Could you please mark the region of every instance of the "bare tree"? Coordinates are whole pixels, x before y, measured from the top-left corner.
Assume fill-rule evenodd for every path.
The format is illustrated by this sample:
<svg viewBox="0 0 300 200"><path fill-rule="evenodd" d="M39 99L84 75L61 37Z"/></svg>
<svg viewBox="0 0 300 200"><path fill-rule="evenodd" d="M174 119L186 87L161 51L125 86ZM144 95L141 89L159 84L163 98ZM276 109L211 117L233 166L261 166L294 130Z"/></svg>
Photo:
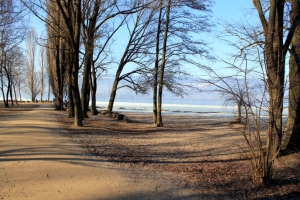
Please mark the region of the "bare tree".
<svg viewBox="0 0 300 200"><path fill-rule="evenodd" d="M55 0L55 4L56 3L62 16L62 19L67 27L66 32L67 40L70 44L69 43L70 50L72 57L71 56L72 64L72 70L71 77L68 78L71 80L72 91L72 95L74 106L74 126L83 126L82 122L83 118L81 103L78 82L78 77L80 65L80 60L79 56L80 52L80 34L81 30L82 12L82 0L74 0L69 2L69 4L62 4L60 0Z"/></svg>
<svg viewBox="0 0 300 200"><path fill-rule="evenodd" d="M15 99L20 99L18 100L22 101L22 94L25 82L26 82L26 64L25 57L23 53L24 51L23 49L19 47L15 47L12 52L11 54L14 64L13 72L14 76L13 78L14 82L13 84L15 92Z"/></svg>
<svg viewBox="0 0 300 200"><path fill-rule="evenodd" d="M40 92L40 101L43 102L43 100L44 90L46 86L46 82L47 62L46 46L43 44L39 46L39 51L40 57L39 55L40 72L40 87L41 85Z"/></svg>
<svg viewBox="0 0 300 200"><path fill-rule="evenodd" d="M259 95L254 95L252 99L249 98L251 91L249 87L249 83L245 80L244 84L247 103L244 106L245 115L246 121L245 126L242 132L246 140L248 147L248 151L244 151L248 158L251 158L251 163L253 175L253 180L263 183L270 183L273 177L274 169L274 162L279 152L281 146L283 133L282 118L283 101L285 85L285 64L286 54L295 32L299 23L299 2L273 1L268 2L266 1L262 2L257 0L253 0L254 5L258 12L262 27L247 27L243 25L235 27L231 25L225 27L230 35L238 37L238 41L230 44L239 49L238 57L246 61L244 70L245 76L249 77L248 73L254 70L248 68L248 61L258 63L261 68L261 76L264 84L259 88L266 88L262 92L263 95L267 90L269 94L260 99L254 97ZM283 32L284 18L284 14L289 5L294 5L295 2L297 4L296 8L292 6L291 12L295 18L291 18L288 31ZM262 129L261 125L262 123L267 125L267 141L265 142L261 139ZM263 107L268 108L268 116L267 123L265 123L260 114L263 112ZM251 52L253 49L257 52L256 55ZM259 106L252 106L257 103Z"/></svg>
<svg viewBox="0 0 300 200"><path fill-rule="evenodd" d="M176 74L182 74L189 75L181 69L188 64L198 66L200 63L195 62L192 57L204 57L208 54L206 49L205 42L200 39L194 40L194 34L198 34L202 32L209 31L210 26L210 21L207 15L211 1L168 1L162 0L157 3L158 15L156 19L157 24L156 37L155 58L153 74L153 121L156 126L163 126L161 110L162 110L162 93L164 87L172 92L178 93L184 91L178 84L174 79L179 78L173 76ZM171 84L173 81L174 85Z"/></svg>
<svg viewBox="0 0 300 200"><path fill-rule="evenodd" d="M283 144L283 148L285 152L293 151L299 147L300 141L300 84L300 27L299 25L296 29L291 42L289 53L290 53L289 64L289 99L288 114L288 118L285 132L286 136L285 140ZM291 22L294 21L298 14L300 9L300 5L299 1L291 1L292 3L291 8L289 13Z"/></svg>
<svg viewBox="0 0 300 200"><path fill-rule="evenodd" d="M205 79L203 78L199 81L214 87L210 89L206 89L205 92L214 92L219 93L223 100L224 100L224 104L227 105L232 103L232 104L237 106L237 116L236 120L231 123L242 123L242 109L245 105L243 104L246 104L246 95L252 91L245 91L244 79L242 75L238 74L234 75L229 75L223 76L216 72L218 70L215 70L211 68L206 68L208 75L209 73L209 78ZM249 87L248 81L247 79L248 89ZM203 89L200 89L201 93ZM237 66L233 66L237 68L238 70ZM232 67L231 65L231 69L232 71Z"/></svg>
<svg viewBox="0 0 300 200"><path fill-rule="evenodd" d="M157 120L156 125L159 126L163 126L162 115L161 113L162 109L162 100L163 96L162 95L163 91L164 79L164 75L166 63L167 55L167 43L169 31L170 21L171 20L170 17L172 2L171 0L168 0L166 8L166 18L163 40L163 44L161 60L160 74L159 78L158 87L158 95L157 114Z"/></svg>
<svg viewBox="0 0 300 200"><path fill-rule="evenodd" d="M83 120L81 103L78 83L78 79L80 64L80 39L82 16L82 12L83 0L69 0L65 1L55 0L50 0L46 2L41 0L36 1L30 0L21 0L22 3L29 9L40 19L48 25L55 29L58 34L57 37L62 37L67 45L66 48L69 52L66 52L66 57L69 62L67 64L69 68L66 69L71 73L68 73L69 88L70 94L69 98L70 102L70 106L73 106L69 110L74 110L74 126L83 126ZM56 8L48 10L49 6L56 7ZM64 26L59 26L62 24Z"/></svg>
<svg viewBox="0 0 300 200"><path fill-rule="evenodd" d="M23 19L26 14L26 12L23 8L19 6L18 2L14 0L0 0L0 11L1 9L0 16L0 88L2 93L5 106L8 106L8 98L9 93L12 98L12 85L13 77L11 77L10 69L6 67L14 67L8 61L9 55L11 55L11 51L16 47L23 41L26 36L25 32L26 30L26 26L23 22ZM14 99L11 98L12 104Z"/></svg>
<svg viewBox="0 0 300 200"><path fill-rule="evenodd" d="M137 92L143 92L143 88L139 87L131 77L131 75L136 74L146 67L143 64L144 60L145 60L143 55L147 54L148 49L151 48L151 44L153 43L153 37L151 37L151 29L147 28L152 25L151 24L152 19L154 15L154 10L147 9L143 9L137 13L131 15L126 23L127 29L129 34L129 38L125 49L119 63L115 76L114 82L112 88L108 105L107 110L112 111L117 91L119 89L123 87L127 87L136 91ZM122 75L123 68L130 63L137 64L137 69L135 69ZM119 82L124 80L128 83L118 87Z"/></svg>
<svg viewBox="0 0 300 200"><path fill-rule="evenodd" d="M133 1L125 5L124 5L122 1L105 1L105 3L102 1L89 1L85 7L85 11L83 27L84 56L83 82L81 92L81 98L83 110L83 115L87 118L87 113L89 101L89 93L91 90L92 96L92 113L97 113L95 109L95 97L97 85L97 75L95 74L97 70L95 66L99 67L100 71L105 70L103 67L107 64L105 61L108 56L106 56L106 48L111 40L113 36L119 29L123 24L127 16L140 11L147 7L147 5L151 4L151 1ZM121 17L121 20L117 19L117 15ZM99 41L104 41L99 46ZM112 24L118 24L113 26Z"/></svg>
<svg viewBox="0 0 300 200"><path fill-rule="evenodd" d="M265 176L260 179L263 182L267 183L271 181L273 176L273 165L275 157L277 156L281 146L282 138L282 118L283 102L285 79L285 58L295 31L299 23L300 17L300 12L295 10L293 21L290 22L291 24L290 28L285 36L283 32L284 26L284 16L286 5L285 0L269 1L269 12L266 14L260 0L253 0L253 3L257 11L263 28L264 40L264 46L266 61L266 68L268 80L269 108L269 116L268 139L268 145L266 151L266 155L267 159L266 163Z"/></svg>
<svg viewBox="0 0 300 200"><path fill-rule="evenodd" d="M112 37L114 35L121 25L117 26L114 31L109 24L108 21L113 19L120 14L124 14L131 11L124 11L117 9L119 7L117 1L107 1L104 3L100 0L95 1L91 1L86 4L84 12L83 29L83 33L82 35L84 47L84 58L83 79L81 91L81 99L83 111L83 116L88 117L87 115L88 105L89 107L90 91L92 96L92 114L97 114L96 107L97 74L96 73L97 69L95 66L97 62L101 56L104 52ZM100 40L104 40L104 43L98 44ZM102 63L104 61L100 59Z"/></svg>
<svg viewBox="0 0 300 200"><path fill-rule="evenodd" d="M48 18L47 31L48 36L47 39L47 61L49 80L53 93L55 97L55 110L64 110L63 101L64 85L66 77L66 63L71 61L66 60L66 55L65 57L67 46L64 33L66 28L65 24L61 21L61 15L56 4L48 2L47 9L48 13L57 13L52 15L48 14L49 20ZM69 117L75 117L72 113ZM69 110L72 111L72 109Z"/></svg>
<svg viewBox="0 0 300 200"><path fill-rule="evenodd" d="M36 47L37 45L36 40L37 42L36 32L35 28L31 28L28 33L27 41L26 45L27 45L26 52L26 56L27 76L27 84L26 82L27 89L27 93L31 95L31 101L34 102L35 102L37 96L40 92L40 78L39 74L36 70L35 62L36 60Z"/></svg>

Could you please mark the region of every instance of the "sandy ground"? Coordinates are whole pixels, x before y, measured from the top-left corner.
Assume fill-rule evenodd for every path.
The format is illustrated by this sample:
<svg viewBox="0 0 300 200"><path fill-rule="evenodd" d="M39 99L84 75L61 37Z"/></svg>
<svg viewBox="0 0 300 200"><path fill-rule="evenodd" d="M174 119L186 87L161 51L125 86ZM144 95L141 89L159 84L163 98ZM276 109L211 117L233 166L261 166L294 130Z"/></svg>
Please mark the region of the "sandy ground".
<svg viewBox="0 0 300 200"><path fill-rule="evenodd" d="M168 115L164 117L164 127L158 128L152 126L151 115L129 113L130 123L101 116L92 116L84 121L84 127L77 128L72 125L74 120L67 118L67 112L61 111L54 111L51 104L29 104L25 103L16 108L0 109L0 199L131 199L300 199L300 153L282 157L276 161L276 173L274 183L266 186L252 182L248 162L243 158L241 148L245 143L240 133L229 124L231 119L209 119L193 115Z"/></svg>
<svg viewBox="0 0 300 200"><path fill-rule="evenodd" d="M71 143L65 138L60 137L59 132L59 125L56 119L60 117L61 113L53 110L48 104L43 104L33 110L11 109L9 113L4 114L0 112L0 199L91 199L167 199L180 198L181 191L175 180L170 179L168 173L151 174L134 169L127 168L105 161L93 158L93 156L85 155L81 148Z"/></svg>

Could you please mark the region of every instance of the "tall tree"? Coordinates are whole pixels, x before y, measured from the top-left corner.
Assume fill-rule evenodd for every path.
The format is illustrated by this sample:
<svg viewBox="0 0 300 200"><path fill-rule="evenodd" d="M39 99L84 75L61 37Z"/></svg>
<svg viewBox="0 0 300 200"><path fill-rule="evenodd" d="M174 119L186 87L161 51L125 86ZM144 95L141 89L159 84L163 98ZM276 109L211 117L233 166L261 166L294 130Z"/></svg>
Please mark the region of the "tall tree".
<svg viewBox="0 0 300 200"><path fill-rule="evenodd" d="M80 65L80 39L82 16L82 10L83 0L68 0L64 1L58 0L48 0L47 2L40 0L21 0L22 3L33 12L34 15L36 16L48 25L57 30L56 32L59 33L56 37L62 37L65 41L67 45L66 48L69 51L65 53L68 61L67 66L68 64L70 70L68 74L69 86L69 91L72 93L68 96L73 103L69 105L74 106L70 110L74 110L74 126L83 126L82 119L83 121L82 111L79 88L78 82L78 78ZM49 6L57 7L55 9L49 10L48 9ZM63 26L60 26L59 20L61 20ZM57 16L62 16L58 19Z"/></svg>
<svg viewBox="0 0 300 200"><path fill-rule="evenodd" d="M288 115L288 119L286 129L286 138L283 145L283 149L286 151L294 150L296 146L300 144L300 26L297 26L291 42L289 53L290 53L289 64L289 94ZM299 14L300 10L300 5L299 1L291 1L291 7L290 16L291 23L296 20Z"/></svg>
<svg viewBox="0 0 300 200"><path fill-rule="evenodd" d="M131 78L129 77L133 74L136 74L141 71L144 67L143 63L145 59L143 55L147 53L148 49L152 48L152 42L153 42L151 34L151 30L149 27L153 18L154 14L154 10L147 9L143 9L136 13L131 15L126 23L126 26L129 34L129 38L117 68L112 88L108 105L107 110L112 111L117 92L118 89L122 87L127 87L137 92L143 89ZM124 74L122 74L124 68L128 63L132 63L138 65L137 69L135 69ZM119 84L123 79L131 84L126 84L119 87Z"/></svg>
<svg viewBox="0 0 300 200"><path fill-rule="evenodd" d="M295 13L295 17L293 21L291 21L291 26L286 36L283 35L284 23L285 0L269 0L269 13L265 13L260 0L253 0L253 3L257 11L263 28L266 63L267 78L269 99L269 114L268 137L268 143L266 151L266 164L264 170L264 177L257 177L258 181L266 183L271 182L273 175L273 166L274 160L280 150L282 137L282 118L285 72L285 58L295 31L299 22L300 13Z"/></svg>
<svg viewBox="0 0 300 200"><path fill-rule="evenodd" d="M84 17L85 17L85 21L83 24L83 31L85 36L83 40L84 42L85 52L84 65L83 74L83 78L81 92L81 104L83 111L83 117L88 117L87 112L89 104L89 94L90 90L89 86L91 69L92 65L94 49L95 34L97 30L96 27L97 23L98 15L100 15L100 9L102 2L101 0L97 0L95 1L91 1L87 4Z"/></svg>
<svg viewBox="0 0 300 200"><path fill-rule="evenodd" d="M192 57L203 57L208 54L204 41L199 38L195 39L195 35L208 31L211 26L208 14L211 1L192 1L186 0L182 1L162 0L157 3L158 16L156 19L157 26L156 33L155 61L153 73L153 121L156 126L163 126L161 110L162 110L162 96L163 88L167 89L173 93L177 94L184 93L184 90L176 79L180 79L179 75L188 75L190 74L184 71L186 65L192 65L191 64L196 66L200 65L199 63L194 61Z"/></svg>
<svg viewBox="0 0 300 200"><path fill-rule="evenodd" d="M41 86L40 91L40 100L42 103L43 99L44 91L46 86L46 82L47 62L46 46L42 44L39 48L39 57L40 73L40 82Z"/></svg>
<svg viewBox="0 0 300 200"><path fill-rule="evenodd" d="M97 83L97 77L96 73L97 69L93 68L100 65L101 71L103 70L104 62L102 58L106 58L105 54L105 50L111 40L113 36L119 29L123 24L127 16L142 10L149 4L152 2L150 1L133 1L125 5L124 5L122 1L102 1L99 0L95 1L90 1L85 7L83 29L84 57L83 81L82 83L81 96L83 111L83 115L87 118L87 111L89 103L89 96L90 89L92 96L92 113L96 113L95 104L96 93ZM121 16L121 20L116 19L117 16ZM104 41L99 45L100 40ZM116 26L112 26L111 24L117 24ZM101 64L98 62L102 62Z"/></svg>
<svg viewBox="0 0 300 200"><path fill-rule="evenodd" d="M35 102L37 96L40 92L40 78L38 73L36 70L35 62L36 60L36 48L37 44L36 42L37 38L36 36L36 32L35 28L31 28L28 33L27 41L26 45L27 45L26 52L26 56L27 76L27 86L28 92L31 96L31 101L34 102Z"/></svg>
<svg viewBox="0 0 300 200"><path fill-rule="evenodd" d="M157 121L156 125L159 126L163 126L162 115L162 103L163 93L164 79L164 75L166 63L167 55L167 43L169 31L170 21L170 17L172 2L171 0L168 0L166 8L166 18L164 34L163 39L163 45L161 61L160 73L158 85L159 85L158 90L158 95L157 114Z"/></svg>
<svg viewBox="0 0 300 200"><path fill-rule="evenodd" d="M6 73L5 67L8 67L8 60L6 60L14 49L26 38L27 27L24 23L24 17L27 13L18 3L16 0L0 0L0 59L0 88L2 93L5 106L8 106L8 99L6 99L4 93L9 94L11 90L12 83L11 82L13 77L9 77L11 73Z"/></svg>
<svg viewBox="0 0 300 200"><path fill-rule="evenodd" d="M16 96L17 94L19 98L16 97L17 100L18 98L21 102L22 100L22 93L21 91L24 87L25 79L26 79L25 75L26 67L25 57L23 53L24 50L22 48L18 47L16 47L13 52L13 56L15 65L14 70L15 77L14 78L14 84L16 91Z"/></svg>
<svg viewBox="0 0 300 200"><path fill-rule="evenodd" d="M83 112L83 116L88 118L87 111L89 106L90 92L92 96L92 113L96 115L96 100L97 78L95 64L101 56L110 40L114 34L119 28L121 25L116 28L115 30L111 31L111 27L108 25L108 21L113 19L120 14L124 14L131 11L119 10L118 1L105 1L98 0L94 1L89 1L86 5L84 10L83 23L83 34L82 34L84 49L83 79L82 83L81 92L81 99ZM105 42L100 45L96 45L101 39ZM106 37L103 35L109 35Z"/></svg>
<svg viewBox="0 0 300 200"><path fill-rule="evenodd" d="M67 37L67 41L70 42L70 52L72 52L72 73L70 79L71 79L72 93L73 100L74 106L74 126L83 126L82 120L83 120L82 108L78 83L78 77L80 65L80 34L81 30L82 12L82 0L69 0L68 4L61 4L61 0L55 0L62 15L62 19L67 27L67 31L66 35Z"/></svg>
<svg viewBox="0 0 300 200"><path fill-rule="evenodd" d="M159 57L160 49L160 39L161 29L162 19L163 5L163 1L160 1L158 5L159 15L158 13L157 24L156 36L155 55L155 59L153 73L153 122L156 126L158 123L157 98L157 88L159 67L159 63L160 55Z"/></svg>

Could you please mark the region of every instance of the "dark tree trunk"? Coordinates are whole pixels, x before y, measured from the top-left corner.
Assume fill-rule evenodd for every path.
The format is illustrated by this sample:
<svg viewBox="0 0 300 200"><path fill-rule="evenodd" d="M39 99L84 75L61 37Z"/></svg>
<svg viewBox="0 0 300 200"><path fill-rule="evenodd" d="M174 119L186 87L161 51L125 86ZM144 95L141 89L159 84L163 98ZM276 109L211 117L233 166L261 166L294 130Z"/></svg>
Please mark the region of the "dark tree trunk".
<svg viewBox="0 0 300 200"><path fill-rule="evenodd" d="M268 82L269 104L269 115L268 138L268 143L266 151L266 159L267 167L265 177L263 178L263 182L268 183L272 181L273 175L273 166L275 157L276 157L281 146L282 132L282 119L283 101L284 91L285 61L285 56L283 50L282 37L283 39L283 3L278 2L275 6L274 10L270 19L274 20L274 23L269 23L268 32L266 39L266 57L268 76Z"/></svg>
<svg viewBox="0 0 300 200"><path fill-rule="evenodd" d="M242 103L240 100L237 105L238 109L237 107L238 111L238 115L236 121L237 123L241 123L242 122L241 118L242 120Z"/></svg>
<svg viewBox="0 0 300 200"><path fill-rule="evenodd" d="M97 20L98 14L99 16L99 11L101 4L102 1L95 1L94 4L92 15L89 19L88 26L87 28L86 26L86 37L87 37L85 41L85 59L84 68L83 79L81 95L82 100L83 116L83 117L87 118L88 117L87 113L89 109L90 92L92 88L90 88L91 86L91 69L93 61L94 45L96 28ZM95 95L93 98L96 97Z"/></svg>
<svg viewBox="0 0 300 200"><path fill-rule="evenodd" d="M91 95L91 113L92 115L96 115L98 114L98 110L96 108L96 99L97 85L97 81L96 72L94 64L92 66L92 71L90 79L90 83Z"/></svg>
<svg viewBox="0 0 300 200"><path fill-rule="evenodd" d="M123 61L125 57L125 52L122 58L116 73L114 81L112 88L110 97L109 102L107 109L108 111L112 111L113 110L113 106L115 99L117 91L119 80L120 82L120 76L123 69L125 65L125 63Z"/></svg>
<svg viewBox="0 0 300 200"><path fill-rule="evenodd" d="M72 60L71 58L72 56L70 51L68 54L68 65L67 69L68 79L68 92L69 100L68 98L69 103L69 107L68 111L69 115L69 118L73 118L75 117L74 110L73 94L72 90L73 92L72 85L72 65L71 60Z"/></svg>
<svg viewBox="0 0 300 200"><path fill-rule="evenodd" d="M50 102L51 86L50 80L49 79L48 86L48 96L47 101ZM21 94L20 96L20 102L21 100Z"/></svg>
<svg viewBox="0 0 300 200"><path fill-rule="evenodd" d="M14 93L15 101L16 105L18 105L17 94L15 86L14 82L13 85L12 84Z"/></svg>
<svg viewBox="0 0 300 200"><path fill-rule="evenodd" d="M88 118L88 113L87 115L89 104L89 94L90 90L89 86L89 82L91 70L92 53L92 44L89 43L89 42L84 46L86 46L85 61L84 66L83 79L81 91L81 103L83 115L84 118Z"/></svg>
<svg viewBox="0 0 300 200"><path fill-rule="evenodd" d="M157 99L157 91L158 79L159 61L159 56L160 52L159 48L160 44L160 37L162 18L162 9L163 11L162 5L162 1L160 1L159 13L158 20L156 36L156 54L154 70L153 75L153 122L157 127L158 121L157 116L158 118L157 112L158 114L157 108L158 110Z"/></svg>
<svg viewBox="0 0 300 200"><path fill-rule="evenodd" d="M56 100L55 104L56 106L56 110L63 110L63 89L62 84L63 86L62 77L62 68L60 60L60 53L59 46L57 43L56 48L56 63L55 63L57 79L57 86L58 84L56 95L55 101Z"/></svg>
<svg viewBox="0 0 300 200"><path fill-rule="evenodd" d="M81 103L80 94L78 84L79 63L79 53L78 55L79 50L79 48L77 52L76 50L74 54L75 59L74 60L74 64L72 70L72 75L71 80L72 84L72 91L74 107L74 125L77 126L83 126L82 119L83 121L83 117Z"/></svg>
<svg viewBox="0 0 300 200"><path fill-rule="evenodd" d="M282 134L282 117L283 103L284 89L285 67L285 59L286 53L295 29L298 23L291 23L292 25L283 45L284 36L283 38L283 30L284 8L285 2L284 0L270 1L270 5L268 13L268 21L266 17L259 0L252 0L258 12L263 29L265 40L265 49L266 65L269 100L269 113L268 140L265 155L265 163L262 170L262 174L258 176L256 181L267 183L271 182L273 175L273 168L274 160L278 154L281 146Z"/></svg>
<svg viewBox="0 0 300 200"><path fill-rule="evenodd" d="M113 109L113 107L117 91L117 89L119 81L119 77L120 76L116 75L113 85L110 96L109 103L107 109L108 111L112 111ZM118 72L117 73L118 75Z"/></svg>
<svg viewBox="0 0 300 200"><path fill-rule="evenodd" d="M286 137L283 146L285 152L293 151L297 148L299 148L300 142L300 27L298 27L295 32L291 46L290 54L289 67L289 83L290 81L289 90L289 99L288 114L288 118L286 132Z"/></svg>
<svg viewBox="0 0 300 200"><path fill-rule="evenodd" d="M10 82L11 81L9 89L10 92L8 93L10 93L11 105L14 105L13 90L13 81L11 78Z"/></svg>
<svg viewBox="0 0 300 200"><path fill-rule="evenodd" d="M164 82L164 72L166 64L167 45L167 41L168 37L170 20L171 2L171 0L168 0L168 2L166 14L166 21L164 35L163 43L162 58L162 63L161 65L159 85L158 92L158 102L157 121L157 125L158 127L163 126L162 115L162 101L163 95L162 97Z"/></svg>
<svg viewBox="0 0 300 200"><path fill-rule="evenodd" d="M8 100L9 102L9 95L11 84L10 74L9 73L7 69L6 60L6 53L4 53L5 58L4 61L4 69L6 74L7 80L7 85L6 98L5 98L3 94L4 103L5 107L8 107L9 105ZM6 99L6 101L4 100Z"/></svg>

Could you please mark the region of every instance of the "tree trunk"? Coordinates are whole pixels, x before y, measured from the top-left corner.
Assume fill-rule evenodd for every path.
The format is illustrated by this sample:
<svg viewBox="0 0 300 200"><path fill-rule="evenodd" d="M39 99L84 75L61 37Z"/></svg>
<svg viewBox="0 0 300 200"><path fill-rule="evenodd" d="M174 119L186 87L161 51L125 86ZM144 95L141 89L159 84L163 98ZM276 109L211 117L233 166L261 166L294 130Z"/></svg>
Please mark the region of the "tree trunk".
<svg viewBox="0 0 300 200"><path fill-rule="evenodd" d="M158 80L157 82L158 76L158 59L155 64L154 72L153 87L153 121L154 125L157 125L158 120L157 119L157 84Z"/></svg>
<svg viewBox="0 0 300 200"><path fill-rule="evenodd" d="M88 113L87 115L89 104L89 94L90 90L89 86L89 82L91 70L92 53L93 52L91 48L93 48L92 44L89 41L85 46L85 51L86 49L85 55L84 70L83 75L83 79L81 91L81 103L83 115L84 118L88 118Z"/></svg>
<svg viewBox="0 0 300 200"><path fill-rule="evenodd" d="M115 99L118 85L119 81L119 77L120 76L116 75L113 85L110 96L109 103L107 109L108 111L112 111L113 110L113 106ZM118 75L118 72L117 73Z"/></svg>
<svg viewBox="0 0 300 200"><path fill-rule="evenodd" d="M61 76L58 78L60 78L60 82L61 84L59 86L59 95L61 99L61 105L60 105L63 109L64 107L64 93L65 79L66 63L66 58L65 41L61 41L62 43L62 50L60 62L60 70Z"/></svg>
<svg viewBox="0 0 300 200"><path fill-rule="evenodd" d="M62 83L63 85L62 78L62 74L60 58L60 53L59 46L57 43L56 48L56 56L55 54L56 59L55 68L56 66L57 83L58 87L57 85L56 99L55 97L56 103L55 101L56 109L57 110L63 110L63 90Z"/></svg>
<svg viewBox="0 0 300 200"><path fill-rule="evenodd" d="M69 100L68 98L69 103L69 107L68 111L69 115L69 118L74 118L75 116L74 107L73 96L72 79L72 61L71 63L72 57L72 51L68 52L68 61L67 65L68 65L67 69L68 79L68 92Z"/></svg>
<svg viewBox="0 0 300 200"><path fill-rule="evenodd" d="M78 84L78 76L79 62L78 65L74 64L73 66L71 80L73 102L74 104L74 125L77 126L83 126L82 119L83 121L82 111L80 95Z"/></svg>
<svg viewBox="0 0 300 200"><path fill-rule="evenodd" d="M48 96L47 101L50 102L51 86L50 81L49 79L48 86ZM20 96L20 102L21 100L21 94Z"/></svg>
<svg viewBox="0 0 300 200"><path fill-rule="evenodd" d="M84 68L83 79L81 95L82 100L83 116L83 117L87 118L88 117L87 112L89 109L90 92L92 92L91 71L92 64L93 60L94 46L96 27L97 22L97 18L99 14L99 11L102 1L98 0L94 2L94 3L92 15L88 20L88 26L86 30L86 37L87 37L85 41L85 59ZM95 92L93 97L91 98L95 98L94 100L94 104L97 104L95 103L96 95L96 91L93 92ZM93 113L97 112L94 110L97 108L94 108Z"/></svg>
<svg viewBox="0 0 300 200"><path fill-rule="evenodd" d="M286 47L283 43L283 28L284 0L270 1L270 5L268 15L268 22L266 19L259 0L253 0L254 5L257 9L264 32L265 42L265 46L266 66L269 97L269 116L268 135L268 139L264 156L265 161L262 167L261 174L260 173L256 180L265 183L270 183L273 177L273 168L274 160L276 157L281 146L282 132L282 114L283 104L285 69L285 63ZM287 39L285 43L290 43Z"/></svg>
<svg viewBox="0 0 300 200"><path fill-rule="evenodd" d="M242 110L242 103L243 102L239 101L237 106L238 108L238 116L236 120L237 123L241 123L242 122L241 118L242 120L242 114L241 116Z"/></svg>
<svg viewBox="0 0 300 200"><path fill-rule="evenodd" d="M158 22L157 26L156 41L156 54L154 70L153 77L153 122L157 127L158 121L157 116L158 118L157 112L158 114L157 108L158 110L157 99L157 89L158 79L159 61L159 56L160 50L159 52L160 41L160 37L162 18L162 9L163 11L162 5L162 1L160 1L159 10Z"/></svg>
<svg viewBox="0 0 300 200"><path fill-rule="evenodd" d="M283 150L290 151L294 149L293 147L300 144L300 67L300 28L298 27L295 33L291 47L290 53L289 68L289 79L290 83L289 90L289 100L287 126L286 133L286 137L283 146Z"/></svg>
<svg viewBox="0 0 300 200"><path fill-rule="evenodd" d="M18 80L18 91L19 97L19 101L22 101L21 90L20 80L19 82Z"/></svg>
<svg viewBox="0 0 300 200"><path fill-rule="evenodd" d="M1 75L1 90L3 98L3 102L5 107L8 107L8 101L5 97L4 84L3 75ZM3 71L3 67L1 65L1 71Z"/></svg>
<svg viewBox="0 0 300 200"><path fill-rule="evenodd" d="M169 30L170 18L171 4L171 0L168 0L168 2L166 14L166 21L164 35L163 43L162 58L162 62L161 67L159 84L158 95L158 102L157 125L158 127L163 126L162 115L162 101L163 95L162 97L164 82L164 72L166 64L167 43L167 42Z"/></svg>
<svg viewBox="0 0 300 200"><path fill-rule="evenodd" d="M14 105L13 90L13 79L10 80L10 84L9 91L10 91L9 94L10 92L11 105Z"/></svg>
<svg viewBox="0 0 300 200"><path fill-rule="evenodd" d="M91 114L93 115L97 115L98 113L98 112L96 108L96 100L97 84L97 80L95 68L94 63L92 66L92 71L90 79L90 83L91 95Z"/></svg>
<svg viewBox="0 0 300 200"><path fill-rule="evenodd" d="M82 3L81 0L75 0L74 6L75 4L74 28L73 26L74 35L72 48L73 52L73 60L72 81L72 91L74 107L74 115L75 113L74 124L76 126L83 126L82 119L83 121L83 117L81 103L79 88L78 83L78 79L80 64L79 62L80 45L81 22L82 18L81 7Z"/></svg>
<svg viewBox="0 0 300 200"><path fill-rule="evenodd" d="M111 92L111 93L108 106L107 109L108 111L112 111L113 110L113 106L115 99L118 87L118 84L120 80L120 76L125 65L125 63L123 61L125 57L125 52L121 60L117 71L115 77Z"/></svg>
<svg viewBox="0 0 300 200"><path fill-rule="evenodd" d="M15 84L14 82L12 86L13 86L14 95L16 104L18 105L17 94L15 86Z"/></svg>
<svg viewBox="0 0 300 200"><path fill-rule="evenodd" d="M9 94L11 87L11 79L10 74L7 68L8 67L7 62L6 53L4 53L4 69L6 74L7 80L7 86L6 97L6 101L4 101L5 105L5 107L6 107L10 106L8 104L9 98ZM4 97L3 99L5 99Z"/></svg>

